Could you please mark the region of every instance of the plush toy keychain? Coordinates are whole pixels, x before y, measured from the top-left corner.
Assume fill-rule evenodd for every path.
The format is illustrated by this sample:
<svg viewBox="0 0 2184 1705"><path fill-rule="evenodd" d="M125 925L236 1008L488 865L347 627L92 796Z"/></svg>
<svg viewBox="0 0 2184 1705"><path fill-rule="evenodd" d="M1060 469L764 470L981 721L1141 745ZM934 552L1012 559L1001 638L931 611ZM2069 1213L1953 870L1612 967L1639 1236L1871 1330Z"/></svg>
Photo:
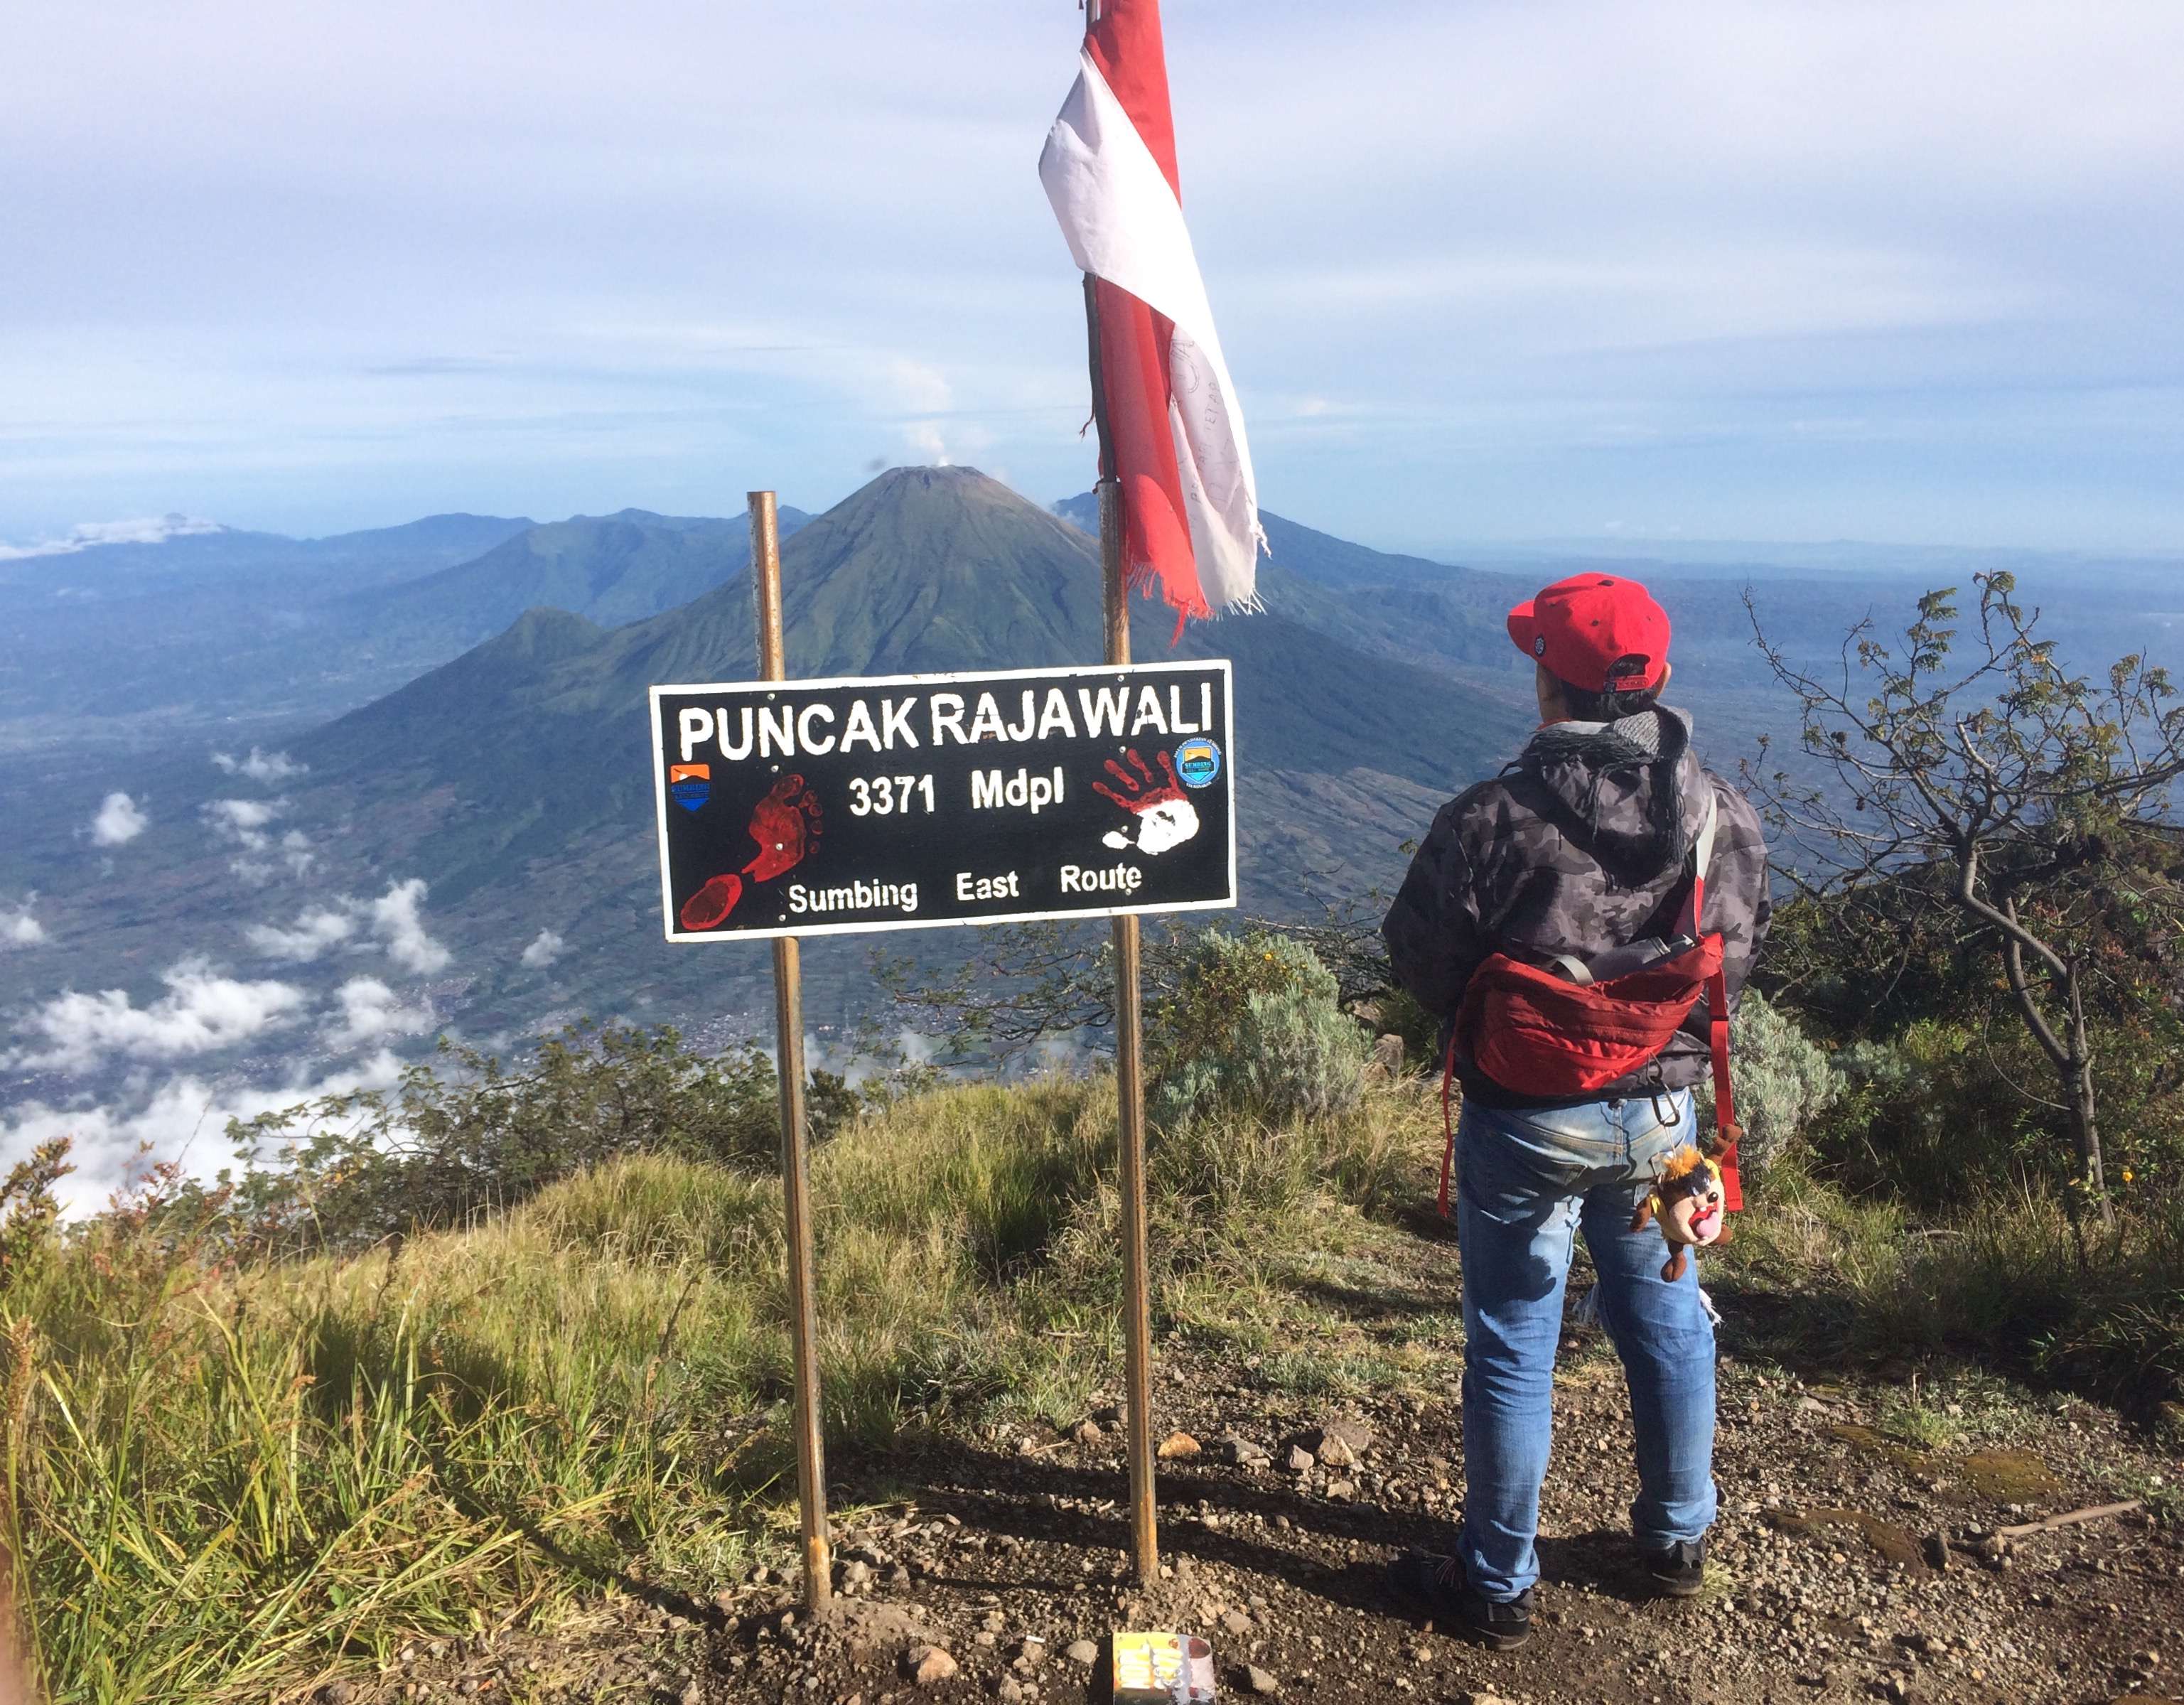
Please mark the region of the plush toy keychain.
<svg viewBox="0 0 2184 1705"><path fill-rule="evenodd" d="M1688 1263L1688 1249L1727 1240L1728 1231L1724 1213L1724 1196L1719 1165L1688 1144L1668 1156L1646 1199L1640 1205L1630 1227L1634 1232L1657 1223L1671 1252L1661 1272L1663 1280L1673 1284L1681 1277Z"/></svg>

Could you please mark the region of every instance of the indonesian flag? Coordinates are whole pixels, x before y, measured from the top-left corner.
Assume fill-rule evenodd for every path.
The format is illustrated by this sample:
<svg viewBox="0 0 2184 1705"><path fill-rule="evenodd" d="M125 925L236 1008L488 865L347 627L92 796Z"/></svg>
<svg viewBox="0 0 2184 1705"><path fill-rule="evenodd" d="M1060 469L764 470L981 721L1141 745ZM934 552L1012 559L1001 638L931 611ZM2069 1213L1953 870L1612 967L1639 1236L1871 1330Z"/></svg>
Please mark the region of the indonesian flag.
<svg viewBox="0 0 2184 1705"><path fill-rule="evenodd" d="M1256 557L1263 543L1245 430L1180 205L1174 139L1157 0L1085 0L1091 11L1077 81L1052 128L1039 169L1076 264L1095 279L1100 367L1113 473L1121 485L1126 583L1138 590L1157 582L1166 601L1186 617L1255 606Z"/></svg>

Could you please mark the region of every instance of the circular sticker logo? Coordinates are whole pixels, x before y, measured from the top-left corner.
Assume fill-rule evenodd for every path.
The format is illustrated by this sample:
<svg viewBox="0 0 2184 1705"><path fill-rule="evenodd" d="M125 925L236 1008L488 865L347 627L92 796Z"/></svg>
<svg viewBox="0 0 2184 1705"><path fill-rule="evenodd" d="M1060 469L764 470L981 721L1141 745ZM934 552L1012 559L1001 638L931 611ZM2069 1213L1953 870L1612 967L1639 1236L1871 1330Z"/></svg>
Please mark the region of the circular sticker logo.
<svg viewBox="0 0 2184 1705"><path fill-rule="evenodd" d="M1209 738L1199 738L1184 741L1174 754L1177 775L1187 787L1201 788L1211 784L1220 774L1222 758L1218 746Z"/></svg>

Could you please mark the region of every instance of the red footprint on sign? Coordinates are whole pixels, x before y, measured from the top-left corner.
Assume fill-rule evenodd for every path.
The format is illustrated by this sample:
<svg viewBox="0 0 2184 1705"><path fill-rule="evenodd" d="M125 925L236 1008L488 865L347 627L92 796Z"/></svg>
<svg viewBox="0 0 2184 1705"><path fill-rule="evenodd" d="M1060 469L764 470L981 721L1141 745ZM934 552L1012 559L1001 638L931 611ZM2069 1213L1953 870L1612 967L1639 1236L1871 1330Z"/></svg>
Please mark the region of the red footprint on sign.
<svg viewBox="0 0 2184 1705"><path fill-rule="evenodd" d="M759 850L742 869L755 882L767 881L800 863L819 839L823 825L823 811L800 774L783 775L755 808L748 829ZM743 875L726 873L714 877L682 904L678 915L684 930L700 931L718 928L731 915L744 893Z"/></svg>
<svg viewBox="0 0 2184 1705"><path fill-rule="evenodd" d="M685 930L697 931L714 928L727 919L741 897L744 885L739 876L730 873L714 877L684 902L679 911L680 922Z"/></svg>
<svg viewBox="0 0 2184 1705"><path fill-rule="evenodd" d="M800 774L783 775L755 809L748 830L760 850L742 869L755 881L767 881L800 863L822 833L823 812L816 798L808 790Z"/></svg>

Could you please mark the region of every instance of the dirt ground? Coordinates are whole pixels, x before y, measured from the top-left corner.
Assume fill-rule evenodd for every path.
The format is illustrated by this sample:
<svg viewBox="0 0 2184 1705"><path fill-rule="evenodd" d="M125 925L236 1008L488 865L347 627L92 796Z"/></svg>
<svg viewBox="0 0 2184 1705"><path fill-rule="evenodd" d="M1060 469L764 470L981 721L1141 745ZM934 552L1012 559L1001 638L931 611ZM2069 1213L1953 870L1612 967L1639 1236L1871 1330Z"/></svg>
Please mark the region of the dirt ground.
<svg viewBox="0 0 2184 1705"><path fill-rule="evenodd" d="M1429 1220L1329 1266L1295 1327L1296 1346L1379 1356L1401 1376L1390 1386L1311 1389L1297 1352L1184 1335L1159 1347L1156 1435L1188 1435L1159 1474L1163 1581L1143 1592L1122 1576L1128 1529L1121 1435L1112 1406L1067 1435L934 1435L830 1463L836 1507L862 1511L838 1526L836 1607L815 1624L780 1570L757 1570L701 1603L666 1594L615 1596L557 1635L421 1647L378 1680L326 1690L330 1703L421 1698L882 1705L1106 1702L1105 1636L1117 1627L1170 1627L1211 1641L1223 1698L1341 1702L1825 1702L1863 1699L2093 1702L2184 1692L2184 1535L2173 1518L2180 1463L2100 1407L1945 1369L1836 1366L1783 1330L1791 1301L1721 1283L1720 1521L1709 1544L1709 1588L1699 1600L1666 1605L1642 1591L1624 1521L1635 1486L1620 1370L1597 1333L1571 1331L1557 1372L1555 1453L1543 1507L1541 1613L1526 1648L1496 1655L1415 1618L1384 1586L1386 1562L1407 1546L1447 1550L1462 1490L1455 1251ZM2146 1510L2012 1541L1997 1529L2137 1496Z"/></svg>

